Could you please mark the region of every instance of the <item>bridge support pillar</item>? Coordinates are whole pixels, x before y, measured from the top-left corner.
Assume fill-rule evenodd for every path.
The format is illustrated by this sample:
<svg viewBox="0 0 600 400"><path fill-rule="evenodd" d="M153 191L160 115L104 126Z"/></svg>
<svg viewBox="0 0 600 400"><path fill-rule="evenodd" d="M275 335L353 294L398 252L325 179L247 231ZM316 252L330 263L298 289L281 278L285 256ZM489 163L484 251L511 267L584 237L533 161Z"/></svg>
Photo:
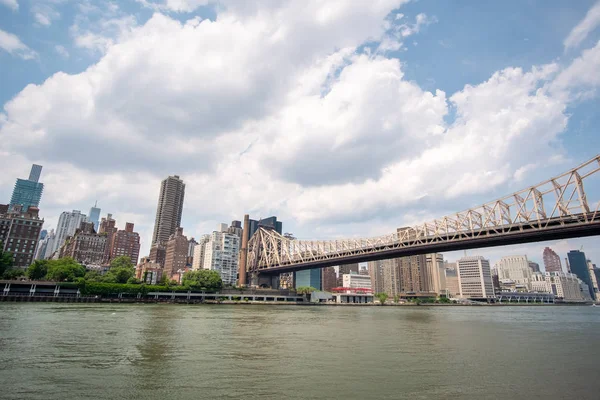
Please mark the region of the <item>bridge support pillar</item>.
<svg viewBox="0 0 600 400"><path fill-rule="evenodd" d="M261 287L268 287L274 289L279 289L279 276L278 274L274 275L258 274L256 282L256 286Z"/></svg>

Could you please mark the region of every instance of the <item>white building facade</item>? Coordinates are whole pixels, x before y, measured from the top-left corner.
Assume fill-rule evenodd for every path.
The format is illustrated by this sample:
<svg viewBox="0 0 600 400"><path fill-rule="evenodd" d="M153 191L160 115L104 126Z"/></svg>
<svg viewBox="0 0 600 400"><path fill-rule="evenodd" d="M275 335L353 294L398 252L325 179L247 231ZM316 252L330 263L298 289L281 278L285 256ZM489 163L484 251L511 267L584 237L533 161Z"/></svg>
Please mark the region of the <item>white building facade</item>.
<svg viewBox="0 0 600 400"><path fill-rule="evenodd" d="M47 258L54 252L61 247L67 238L74 235L76 230L80 227L81 222L87 221L87 217L78 210L74 210L71 212L61 212L55 233L55 237L51 249L49 246L45 253L45 257Z"/></svg>
<svg viewBox="0 0 600 400"><path fill-rule="evenodd" d="M559 298L563 299L563 301L584 301L579 280L575 274L559 272L546 272L545 277L549 290Z"/></svg>
<svg viewBox="0 0 600 400"><path fill-rule="evenodd" d="M343 288L360 289L372 289L371 277L369 275L351 274L343 274L342 278L343 280Z"/></svg>
<svg viewBox="0 0 600 400"><path fill-rule="evenodd" d="M215 231L210 235L209 239L204 246L203 263L203 269L214 270L219 272L224 285L235 285L237 278L238 263L240 240L237 235L224 232L219 232Z"/></svg>
<svg viewBox="0 0 600 400"><path fill-rule="evenodd" d="M457 271L460 293L460 297L465 298L494 298L494 292L490 266L489 261L480 256L462 257L457 263Z"/></svg>
<svg viewBox="0 0 600 400"><path fill-rule="evenodd" d="M531 281L533 272L529 265L529 261L526 256L507 256L501 258L494 266L498 273L498 277L500 281L511 281L518 285L523 285L526 290L531 290Z"/></svg>
<svg viewBox="0 0 600 400"><path fill-rule="evenodd" d="M192 269L195 270L203 269L204 265L204 257L206 248L206 244L210 241L211 235L202 235L198 242L195 246L194 249L192 265Z"/></svg>

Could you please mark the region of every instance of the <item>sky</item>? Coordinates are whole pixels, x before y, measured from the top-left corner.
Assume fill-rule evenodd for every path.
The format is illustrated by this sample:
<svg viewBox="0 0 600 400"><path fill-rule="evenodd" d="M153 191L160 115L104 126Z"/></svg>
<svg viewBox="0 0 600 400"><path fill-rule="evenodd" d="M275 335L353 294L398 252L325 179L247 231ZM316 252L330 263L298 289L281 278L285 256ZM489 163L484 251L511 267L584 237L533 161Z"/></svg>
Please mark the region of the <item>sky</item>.
<svg viewBox="0 0 600 400"><path fill-rule="evenodd" d="M188 238L211 232L221 222L277 215L285 230L304 240L377 236L482 204L560 174L600 153L600 73L600 2L589 0L570 2L550 0L510 0L504 1L312 0L134 0L128 1L0 0L0 202L8 203L16 177L26 178L32 163L44 165L41 181L46 185L40 207L46 229L55 228L60 212L76 209L86 213L97 200L103 216L111 212L120 228L132 221L142 238L142 255L148 253L161 179L177 174L187 183L182 225ZM582 248L593 261L600 262L599 237L468 251L495 260L504 255L525 254L541 264L541 250L550 244L564 259L568 250ZM596 178L586 188L591 205L600 200L600 182ZM444 255L451 261L463 255L458 252Z"/></svg>

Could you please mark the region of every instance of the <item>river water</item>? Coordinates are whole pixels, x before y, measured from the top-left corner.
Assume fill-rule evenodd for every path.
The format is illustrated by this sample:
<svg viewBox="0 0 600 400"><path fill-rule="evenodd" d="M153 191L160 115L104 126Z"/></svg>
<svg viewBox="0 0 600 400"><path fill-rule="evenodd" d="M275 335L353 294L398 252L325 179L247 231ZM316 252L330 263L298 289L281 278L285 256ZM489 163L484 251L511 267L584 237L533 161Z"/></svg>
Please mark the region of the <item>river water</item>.
<svg viewBox="0 0 600 400"><path fill-rule="evenodd" d="M146 305L2 303L0 307L0 399L294 399L600 399L600 309L591 307L336 307L225 305Z"/></svg>

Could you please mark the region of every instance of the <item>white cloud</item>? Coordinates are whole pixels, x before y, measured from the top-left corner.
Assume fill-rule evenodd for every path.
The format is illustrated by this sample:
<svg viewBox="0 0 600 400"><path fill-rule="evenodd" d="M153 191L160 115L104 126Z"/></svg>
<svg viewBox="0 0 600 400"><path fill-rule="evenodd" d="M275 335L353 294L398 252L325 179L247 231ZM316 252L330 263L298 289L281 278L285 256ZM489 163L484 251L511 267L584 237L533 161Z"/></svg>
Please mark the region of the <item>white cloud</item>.
<svg viewBox="0 0 600 400"><path fill-rule="evenodd" d="M547 164L548 154L562 153L554 148L568 121L565 110L576 88L567 73L577 62L563 70L554 64L529 69L505 68L479 84L469 85L449 96L441 90L428 91L405 78L401 61L357 50L365 43L378 43L390 33L390 15L403 1L361 2L248 2L222 3L215 21L193 18L185 23L158 13L141 26L114 22L118 15L96 31L84 21L77 25L81 37L88 31L109 41L90 39L87 48L100 48L104 53L96 64L77 74L56 73L40 85L29 85L6 104L0 118L0 154L11 170L1 176L19 176L28 170L28 155L37 154L44 169L45 193L41 209L50 222L66 208L87 208L98 198L104 211L135 220L147 246L152 227L159 181L167 175L180 174L187 184L183 226L191 237L207 232L215 222L239 219L247 211L254 217L276 214L298 237L376 234L396 226L465 208L465 198L476 199L505 188L515 177L530 180ZM0 188L8 192L13 182L0 179ZM116 28L108 37L103 35L107 28ZM411 29L420 30L418 17ZM373 228L372 220L385 221Z"/></svg>
<svg viewBox="0 0 600 400"><path fill-rule="evenodd" d="M0 4L1 4L13 10L13 11L17 11L19 9L19 5L17 1L18 0L0 0Z"/></svg>
<svg viewBox="0 0 600 400"><path fill-rule="evenodd" d="M55 51L60 55L65 58L69 58L70 55L68 51L64 46L60 45L56 45L55 47Z"/></svg>
<svg viewBox="0 0 600 400"><path fill-rule="evenodd" d="M25 60L28 60L37 58L37 53L22 42L16 35L0 30L0 49L5 51L13 55L20 57Z"/></svg>
<svg viewBox="0 0 600 400"><path fill-rule="evenodd" d="M53 22L61 17L60 13L56 8L66 0L41 0L32 4L30 11L33 15L36 22L41 26L45 27L50 26Z"/></svg>
<svg viewBox="0 0 600 400"><path fill-rule="evenodd" d="M600 25L600 0L589 10L584 18L578 25L574 27L570 33L564 41L564 45L566 50L577 46L593 31Z"/></svg>

